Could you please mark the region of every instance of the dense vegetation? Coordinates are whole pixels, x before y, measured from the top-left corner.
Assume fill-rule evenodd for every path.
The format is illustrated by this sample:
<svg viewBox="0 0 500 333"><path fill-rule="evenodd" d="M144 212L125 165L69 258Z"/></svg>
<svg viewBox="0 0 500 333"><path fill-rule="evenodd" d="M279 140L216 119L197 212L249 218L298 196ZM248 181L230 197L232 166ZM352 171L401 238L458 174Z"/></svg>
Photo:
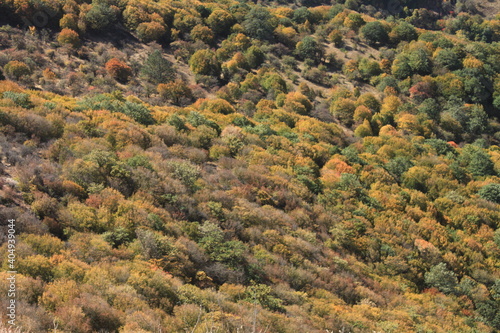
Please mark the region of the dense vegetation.
<svg viewBox="0 0 500 333"><path fill-rule="evenodd" d="M477 16L471 2L373 1L346 0L334 4L311 0L292 5L284 1L274 2L127 0L62 1L0 0L0 54L0 253L2 282L7 276L6 220L17 220L18 323L25 332L489 332L500 330L500 148L500 122L500 20ZM0 295L6 295L6 284L1 283ZM8 300L0 297L3 310Z"/></svg>

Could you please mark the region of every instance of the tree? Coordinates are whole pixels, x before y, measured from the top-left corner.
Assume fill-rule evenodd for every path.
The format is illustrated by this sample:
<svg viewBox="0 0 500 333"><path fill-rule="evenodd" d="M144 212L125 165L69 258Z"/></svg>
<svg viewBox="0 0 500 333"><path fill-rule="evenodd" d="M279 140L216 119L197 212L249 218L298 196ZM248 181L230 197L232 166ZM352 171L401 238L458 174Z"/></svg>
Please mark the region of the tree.
<svg viewBox="0 0 500 333"><path fill-rule="evenodd" d="M214 10L206 20L207 24L215 33L225 35L229 33L231 27L235 22L234 18L231 14L226 11L221 9L216 9L218 10Z"/></svg>
<svg viewBox="0 0 500 333"><path fill-rule="evenodd" d="M105 67L108 73L119 82L123 83L127 82L132 74L132 69L125 63L116 58L111 58L105 65Z"/></svg>
<svg viewBox="0 0 500 333"><path fill-rule="evenodd" d="M458 281L457 277L453 271L448 270L445 263L440 263L432 267L429 271L425 273L425 283L432 287L434 287L446 294L451 294L457 292Z"/></svg>
<svg viewBox="0 0 500 333"><path fill-rule="evenodd" d="M361 30L361 33L370 45L383 45L387 43L389 39L388 33L384 26L378 21L368 22Z"/></svg>
<svg viewBox="0 0 500 333"><path fill-rule="evenodd" d="M344 23L344 25L350 29L356 31L360 28L366 23L363 19L361 15L358 13L351 13L345 18Z"/></svg>
<svg viewBox="0 0 500 333"><path fill-rule="evenodd" d="M219 99L215 99L207 101L203 106L203 108L211 112L225 114L230 114L235 112L236 111L232 105L227 101L223 99L217 98Z"/></svg>
<svg viewBox="0 0 500 333"><path fill-rule="evenodd" d="M214 223L210 222L205 222L200 228L200 233L203 235L199 242L201 246L209 255L212 260L225 263L232 267L236 267L245 261L243 255L245 251L245 247L242 242L234 240L228 241L224 241L224 234L221 228Z"/></svg>
<svg viewBox="0 0 500 333"><path fill-rule="evenodd" d="M500 204L500 184L489 184L484 186L478 191L478 195L483 199Z"/></svg>
<svg viewBox="0 0 500 333"><path fill-rule="evenodd" d="M284 109L289 111L298 113L304 115L308 115L312 109L312 105L308 98L299 92L292 92L287 94L286 98L284 102Z"/></svg>
<svg viewBox="0 0 500 333"><path fill-rule="evenodd" d="M85 16L85 20L89 23L90 27L95 30L102 30L115 23L117 16L115 9L118 9L108 4L103 2L98 2L94 0L91 9L87 12Z"/></svg>
<svg viewBox="0 0 500 333"><path fill-rule="evenodd" d="M4 72L7 77L13 79L19 80L22 76L26 76L31 74L31 70L27 64L23 62L14 60L9 62L4 66Z"/></svg>
<svg viewBox="0 0 500 333"><path fill-rule="evenodd" d="M437 64L442 66L452 71L455 70L459 69L462 67L462 63L457 53L452 49L444 49L440 51L439 51L435 57L435 59L434 59Z"/></svg>
<svg viewBox="0 0 500 333"><path fill-rule="evenodd" d="M241 23L245 31L245 34L251 37L262 40L268 40L272 38L274 29L271 23L271 15L268 10L264 7L260 6L254 6L250 11L245 17L245 20Z"/></svg>
<svg viewBox="0 0 500 333"><path fill-rule="evenodd" d="M422 75L430 74L431 70L431 64L427 51L421 48L417 48L417 49L411 52L408 56L408 63L413 73L416 73Z"/></svg>
<svg viewBox="0 0 500 333"><path fill-rule="evenodd" d="M410 76L412 75L412 69L410 65L409 64L409 59L405 54L401 54L396 57L396 58L393 63L392 68L392 72L395 77L401 80L405 79Z"/></svg>
<svg viewBox="0 0 500 333"><path fill-rule="evenodd" d="M341 46L343 42L343 36L340 30L336 29L334 30L332 30L332 31L328 36L329 39L337 48Z"/></svg>
<svg viewBox="0 0 500 333"><path fill-rule="evenodd" d="M494 165L489 156L482 148L475 145L468 144L464 147L461 154L459 160L467 169L472 175L478 177L490 175L495 175Z"/></svg>
<svg viewBox="0 0 500 333"><path fill-rule="evenodd" d="M156 50L149 54L141 69L141 74L145 76L151 83L156 84L171 82L175 79L175 72L170 61L164 58L159 50Z"/></svg>
<svg viewBox="0 0 500 333"><path fill-rule="evenodd" d="M340 99L332 103L330 109L333 115L343 124L349 126L352 124L353 120L354 112L356 108L354 103L352 100L345 98L340 98Z"/></svg>
<svg viewBox="0 0 500 333"><path fill-rule="evenodd" d="M203 75L207 75L218 76L220 72L220 65L218 61L214 52L210 50L203 49L197 51L193 54L189 60L189 65L191 70L196 74Z"/></svg>
<svg viewBox="0 0 500 333"><path fill-rule="evenodd" d="M78 17L74 14L65 14L61 19L59 23L61 29L65 29L66 28L76 31L78 30Z"/></svg>
<svg viewBox="0 0 500 333"><path fill-rule="evenodd" d="M167 32L165 25L159 22L154 21L150 22L144 22L139 24L136 30L138 38L143 42L147 43L149 42L162 40L161 39L165 36Z"/></svg>
<svg viewBox="0 0 500 333"><path fill-rule="evenodd" d="M322 58L324 54L324 51L322 47L314 38L310 36L305 36L301 41L297 43L296 48L296 53L300 58L305 59L310 59L316 61L314 62L319 62Z"/></svg>
<svg viewBox="0 0 500 333"><path fill-rule="evenodd" d="M80 44L80 39L78 33L72 29L64 28L59 34L57 39L60 45L69 45L74 48L77 48Z"/></svg>
<svg viewBox="0 0 500 333"><path fill-rule="evenodd" d="M187 100L191 100L193 96L192 97L192 92L190 88L186 84L183 80L178 79L178 80L165 84L159 84L157 88L159 94L163 98L169 101L175 105L181 105L181 101L184 99Z"/></svg>
<svg viewBox="0 0 500 333"><path fill-rule="evenodd" d="M245 55L246 60L249 66L249 67L254 69L261 65L265 61L266 57L264 53L258 46L252 45L246 50Z"/></svg>
<svg viewBox="0 0 500 333"><path fill-rule="evenodd" d="M418 35L416 30L414 26L404 21L394 27L391 32L391 37L397 42L401 41L405 41L409 42L418 38Z"/></svg>
<svg viewBox="0 0 500 333"><path fill-rule="evenodd" d="M191 30L190 34L192 39L196 41L197 40L199 40L207 44L208 44L212 43L214 38L214 34L212 30L208 27L203 25L197 25Z"/></svg>

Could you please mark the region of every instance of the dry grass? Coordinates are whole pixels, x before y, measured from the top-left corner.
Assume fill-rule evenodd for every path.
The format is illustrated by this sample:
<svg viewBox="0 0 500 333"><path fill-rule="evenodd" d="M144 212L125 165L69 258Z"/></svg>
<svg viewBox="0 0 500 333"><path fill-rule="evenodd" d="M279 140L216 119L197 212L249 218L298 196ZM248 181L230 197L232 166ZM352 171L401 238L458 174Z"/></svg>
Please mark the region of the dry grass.
<svg viewBox="0 0 500 333"><path fill-rule="evenodd" d="M500 11L500 1L496 0L474 0L473 3L475 4L476 8L485 18L490 19L494 18Z"/></svg>
<svg viewBox="0 0 500 333"><path fill-rule="evenodd" d="M6 324L2 322L0 322L0 333L26 333L28 332L23 331L19 328L13 328L9 326L6 326Z"/></svg>

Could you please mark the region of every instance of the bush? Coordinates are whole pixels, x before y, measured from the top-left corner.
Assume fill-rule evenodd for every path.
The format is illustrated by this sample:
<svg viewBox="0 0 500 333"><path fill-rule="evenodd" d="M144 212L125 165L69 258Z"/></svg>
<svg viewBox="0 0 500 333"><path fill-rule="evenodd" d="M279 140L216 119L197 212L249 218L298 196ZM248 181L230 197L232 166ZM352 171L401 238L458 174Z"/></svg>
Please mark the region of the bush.
<svg viewBox="0 0 500 333"><path fill-rule="evenodd" d="M221 9L217 9L212 12L206 21L208 25L215 33L220 34L228 34L231 27L235 22L235 21L232 15L226 11Z"/></svg>
<svg viewBox="0 0 500 333"><path fill-rule="evenodd" d="M456 292L458 284L458 280L454 272L447 269L445 263L440 263L432 267L429 272L425 272L425 283L430 286L436 288L442 292L448 294Z"/></svg>
<svg viewBox="0 0 500 333"><path fill-rule="evenodd" d="M127 82L132 74L132 69L125 63L116 58L113 58L107 62L105 66L105 67L107 71L113 78L122 83L123 83Z"/></svg>
<svg viewBox="0 0 500 333"><path fill-rule="evenodd" d="M489 184L484 186L478 191L478 195L483 199L500 204L500 184Z"/></svg>
<svg viewBox="0 0 500 333"><path fill-rule="evenodd" d="M214 34L212 30L208 27L201 25L197 25L190 31L191 39L195 41L199 40L207 44L208 44L212 43L214 38Z"/></svg>
<svg viewBox="0 0 500 333"><path fill-rule="evenodd" d="M149 42L162 40L161 39L165 36L167 31L166 27L162 24L153 20L152 22L145 22L139 24L136 30L138 38L143 42L147 43Z"/></svg>
<svg viewBox="0 0 500 333"><path fill-rule="evenodd" d="M23 76L29 75L31 74L31 70L28 65L23 62L14 60L7 63L4 67L4 72L7 77L11 79L15 79L18 80Z"/></svg>
<svg viewBox="0 0 500 333"><path fill-rule="evenodd" d="M75 31L78 30L78 17L74 14L65 14L61 19L59 22L60 28L63 29L67 28Z"/></svg>
<svg viewBox="0 0 500 333"><path fill-rule="evenodd" d="M33 107L33 103L32 103L28 94L24 93L19 93L8 91L7 91L3 93L3 98L7 98L10 99L17 105L24 108L28 108L28 109Z"/></svg>
<svg viewBox="0 0 500 333"><path fill-rule="evenodd" d="M116 21L117 14L115 10L116 7L109 6L108 4L102 3L96 3L98 4L93 4L91 9L86 13L85 18L90 27L95 30L102 30L106 28L112 24Z"/></svg>
<svg viewBox="0 0 500 333"><path fill-rule="evenodd" d="M207 102L204 107L207 110L211 112L218 113L227 114L234 113L235 111L234 107L228 102L226 100L220 99L215 99Z"/></svg>
<svg viewBox="0 0 500 333"><path fill-rule="evenodd" d="M181 105L181 101L184 100L190 101L193 97L191 89L187 86L185 82L181 80L177 80L166 84L158 84L157 90L161 97L176 105Z"/></svg>
<svg viewBox="0 0 500 333"><path fill-rule="evenodd" d="M73 30L68 28L64 28L59 34L57 39L60 45L69 45L74 48L76 48L81 45L80 44L80 40L79 36L77 32Z"/></svg>
<svg viewBox="0 0 500 333"><path fill-rule="evenodd" d="M370 45L386 44L388 42L389 38L388 34L384 26L378 21L374 21L366 24L361 30L364 37Z"/></svg>
<svg viewBox="0 0 500 333"><path fill-rule="evenodd" d="M354 103L350 99L342 98L332 104L330 109L333 115L343 124L349 126L352 124L354 113L356 108Z"/></svg>
<svg viewBox="0 0 500 333"><path fill-rule="evenodd" d="M130 117L139 123L145 125L151 125L155 123L150 111L143 104L126 101L121 109L121 112Z"/></svg>
<svg viewBox="0 0 500 333"><path fill-rule="evenodd" d="M324 54L323 48L321 46L314 38L310 36L305 36L296 46L296 53L300 58L305 59L313 59L316 63L320 61Z"/></svg>
<svg viewBox="0 0 500 333"><path fill-rule="evenodd" d="M272 17L268 10L264 7L260 6L254 6L250 11L245 17L245 19L242 24L246 35L261 40L268 40L272 38L274 29L270 22Z"/></svg>
<svg viewBox="0 0 500 333"><path fill-rule="evenodd" d="M398 25L394 27L391 33L393 35L397 42L401 41L405 41L409 42L418 38L418 35L416 30L414 26L408 23L403 21Z"/></svg>
<svg viewBox="0 0 500 333"><path fill-rule="evenodd" d="M208 75L217 76L220 72L220 65L216 58L215 53L210 50L202 49L204 50L199 50L194 53L191 57L189 61L189 65L194 74L203 75Z"/></svg>

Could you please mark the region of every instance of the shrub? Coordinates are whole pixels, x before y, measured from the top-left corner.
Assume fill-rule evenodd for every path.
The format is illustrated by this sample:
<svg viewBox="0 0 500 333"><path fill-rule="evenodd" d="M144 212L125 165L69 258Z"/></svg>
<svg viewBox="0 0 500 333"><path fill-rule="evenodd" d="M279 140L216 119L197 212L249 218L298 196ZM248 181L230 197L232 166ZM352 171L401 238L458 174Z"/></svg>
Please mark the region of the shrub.
<svg viewBox="0 0 500 333"><path fill-rule="evenodd" d="M261 40L267 40L272 38L274 29L270 22L272 17L268 10L264 7L260 6L255 6L248 13L245 17L245 19L242 24L246 35Z"/></svg>
<svg viewBox="0 0 500 333"><path fill-rule="evenodd" d="M216 58L215 53L210 50L202 49L204 50L199 50L194 53L191 57L189 61L189 65L194 74L205 75L210 75L217 76L220 72L220 65Z"/></svg>
<svg viewBox="0 0 500 333"><path fill-rule="evenodd" d="M139 123L145 125L151 125L155 123L155 122L151 114L150 110L146 108L143 104L126 101L121 108L121 112L130 117Z"/></svg>
<svg viewBox="0 0 500 333"><path fill-rule="evenodd" d="M60 45L69 45L74 48L77 48L80 44L80 40L79 36L77 32L73 30L68 28L64 28L59 34L57 39Z"/></svg>
<svg viewBox="0 0 500 333"><path fill-rule="evenodd" d="M478 191L478 195L482 198L486 200L500 204L500 184L489 184L484 186Z"/></svg>
<svg viewBox="0 0 500 333"><path fill-rule="evenodd" d="M115 10L116 7L110 6L104 3L97 3L92 5L92 8L86 13L85 18L90 27L95 30L101 30L106 28L115 22L117 14Z"/></svg>
<svg viewBox="0 0 500 333"><path fill-rule="evenodd" d="M212 43L214 38L214 34L212 30L208 27L201 25L197 25L190 31L191 38L195 41L199 40L207 44L208 44Z"/></svg>
<svg viewBox="0 0 500 333"><path fill-rule="evenodd" d="M389 38L388 34L384 26L378 21L374 21L366 24L361 30L364 37L370 45L385 44L388 42Z"/></svg>
<svg viewBox="0 0 500 333"><path fill-rule="evenodd" d="M193 97L191 89L187 86L185 82L180 79L166 84L158 84L157 90L161 97L167 100L176 105L180 105L182 100L191 100Z"/></svg>
<svg viewBox="0 0 500 333"><path fill-rule="evenodd" d="M3 98L7 98L12 100L15 104L21 107L26 108L28 109L33 107L34 106L30 99L29 95L25 93L19 93L8 91L7 91L3 93Z"/></svg>
<svg viewBox="0 0 500 333"><path fill-rule="evenodd" d="M23 62L14 60L7 63L4 67L4 71L5 75L9 78L18 80L19 79L23 76L29 75L31 74L31 70L28 65Z"/></svg>
<svg viewBox="0 0 500 333"><path fill-rule="evenodd" d="M211 100L206 103L205 109L211 112L218 113L227 114L234 113L235 111L234 107L228 102L226 100L220 99L213 99L215 100Z"/></svg>
<svg viewBox="0 0 500 333"><path fill-rule="evenodd" d="M296 53L300 58L305 59L311 59L317 62L323 57L324 53L323 49L319 43L311 36L305 36L296 46Z"/></svg>
<svg viewBox="0 0 500 333"><path fill-rule="evenodd" d="M138 37L141 41L147 43L147 42L158 41L162 39L166 34L167 30L165 26L159 22L154 21L150 22L145 22L139 24L136 30Z"/></svg>
<svg viewBox="0 0 500 333"><path fill-rule="evenodd" d="M403 21L392 29L391 35L393 35L395 40L395 41L399 42L400 41L405 41L409 42L418 38L418 35L416 30L414 26L408 23Z"/></svg>
<svg viewBox="0 0 500 333"><path fill-rule="evenodd" d="M73 30L78 30L78 17L74 14L65 14L61 19L59 22L60 28L63 29L67 28Z"/></svg>
<svg viewBox="0 0 500 333"><path fill-rule="evenodd" d="M354 103L350 99L342 98L332 104L330 109L333 115L343 124L348 126L352 124L354 113L356 108Z"/></svg>
<svg viewBox="0 0 500 333"><path fill-rule="evenodd" d="M284 109L288 111L295 112L304 115L308 115L311 111L313 106L312 105L308 98L299 92L290 92L286 97L284 104Z"/></svg>
<svg viewBox="0 0 500 333"><path fill-rule="evenodd" d="M232 26L235 22L235 21L232 15L226 11L221 9L217 9L212 12L206 21L208 25L215 33L220 34L227 34Z"/></svg>
<svg viewBox="0 0 500 333"><path fill-rule="evenodd" d="M107 71L112 77L118 81L123 83L127 82L132 74L132 69L125 63L116 58L113 58L107 62L105 66L105 67Z"/></svg>
<svg viewBox="0 0 500 333"><path fill-rule="evenodd" d="M429 272L425 272L425 283L432 287L436 288L442 292L448 294L455 292L458 284L458 280L454 272L448 270L445 263L440 263L432 267Z"/></svg>

